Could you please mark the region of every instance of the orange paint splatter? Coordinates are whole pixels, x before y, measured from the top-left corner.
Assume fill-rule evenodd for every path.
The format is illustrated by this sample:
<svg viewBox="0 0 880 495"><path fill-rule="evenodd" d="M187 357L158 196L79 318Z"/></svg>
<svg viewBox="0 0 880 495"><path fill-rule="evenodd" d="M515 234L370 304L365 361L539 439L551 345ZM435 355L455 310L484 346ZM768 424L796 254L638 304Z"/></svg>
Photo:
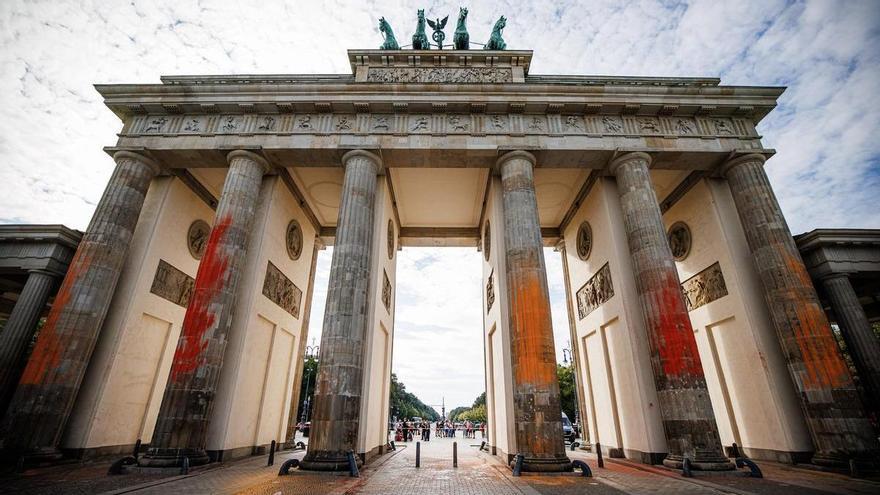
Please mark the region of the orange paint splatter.
<svg viewBox="0 0 880 495"><path fill-rule="evenodd" d="M657 349L664 374L670 377L703 377L703 371L696 342L691 324L682 298L680 285L675 277L668 274L659 296L659 301L655 301L659 319L657 326L658 334L653 337L657 340Z"/></svg>
<svg viewBox="0 0 880 495"><path fill-rule="evenodd" d="M212 312L211 304L215 297L227 282L229 259L221 249L221 242L232 222L232 218L228 216L219 220L217 224L212 230L197 275L192 299L187 309L175 354L170 375L171 381L180 381L183 376L196 370L205 360L204 352L208 344L205 334L215 325L217 315Z"/></svg>
<svg viewBox="0 0 880 495"><path fill-rule="evenodd" d="M57 375L51 372L58 369L64 350L68 348L70 343L66 340L61 338L58 327L59 320L69 303L73 289L88 270L91 264L91 255L86 252L88 246L84 243L82 248L78 250L74 259L71 263L63 282L56 296L46 322L40 332L34 348L20 379L20 384L26 385L47 384L57 382Z"/></svg>

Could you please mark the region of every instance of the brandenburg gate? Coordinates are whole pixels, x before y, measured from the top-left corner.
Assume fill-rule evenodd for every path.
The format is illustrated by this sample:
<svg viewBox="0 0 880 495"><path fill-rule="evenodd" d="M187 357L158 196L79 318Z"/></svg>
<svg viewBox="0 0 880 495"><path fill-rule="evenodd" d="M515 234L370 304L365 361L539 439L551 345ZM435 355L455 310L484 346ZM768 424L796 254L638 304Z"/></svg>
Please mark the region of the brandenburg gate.
<svg viewBox="0 0 880 495"><path fill-rule="evenodd" d="M292 439L318 250L333 246L312 431L303 469L345 470L350 450L363 462L386 450L397 253L403 246L472 246L483 255L483 313L489 449L507 461L522 453L526 471L570 470L563 441L544 247L555 247L562 257L584 435L606 455L680 467L685 457L699 469L729 469L732 444L752 458L839 465L877 451L877 441L764 170L775 151L765 148L755 127L774 107L784 88L728 86L713 78L605 77L531 74L532 51L505 49L490 50L349 50L350 75L164 76L159 84L120 84L95 86L122 124L115 144L106 148L116 166L4 415L2 447L7 454L34 460L128 453L139 438L147 447L141 466L172 466L234 459Z"/></svg>

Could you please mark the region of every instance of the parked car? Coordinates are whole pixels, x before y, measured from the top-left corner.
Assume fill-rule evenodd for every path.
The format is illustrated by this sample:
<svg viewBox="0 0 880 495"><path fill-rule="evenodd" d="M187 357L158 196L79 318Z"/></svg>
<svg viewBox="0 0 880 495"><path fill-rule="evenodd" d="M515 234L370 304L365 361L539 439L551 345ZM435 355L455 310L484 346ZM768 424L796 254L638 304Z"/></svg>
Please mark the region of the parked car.
<svg viewBox="0 0 880 495"><path fill-rule="evenodd" d="M563 433L565 441L570 443L574 441L577 436L571 422L565 413L563 411L562 415L562 419Z"/></svg>

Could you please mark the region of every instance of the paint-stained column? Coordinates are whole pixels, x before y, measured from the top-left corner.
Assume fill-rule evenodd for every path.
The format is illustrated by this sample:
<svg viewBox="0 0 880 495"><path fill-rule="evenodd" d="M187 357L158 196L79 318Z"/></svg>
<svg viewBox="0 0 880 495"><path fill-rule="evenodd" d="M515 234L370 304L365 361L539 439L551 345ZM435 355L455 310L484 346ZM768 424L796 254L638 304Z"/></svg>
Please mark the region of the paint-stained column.
<svg viewBox="0 0 880 495"><path fill-rule="evenodd" d="M813 462L825 465L845 465L848 458L859 457L878 450L878 444L860 401L858 394L807 271L796 246L763 167L765 159L762 155L752 154L729 160L720 171L727 179L758 274L761 280L768 309L802 405L816 450Z"/></svg>
<svg viewBox="0 0 880 495"><path fill-rule="evenodd" d="M857 371L862 385L865 389L867 400L872 401L866 405L873 411L877 411L880 406L880 341L874 333L870 323L847 274L843 273L835 273L823 279L822 284L831 303L831 307Z"/></svg>
<svg viewBox="0 0 880 495"><path fill-rule="evenodd" d="M652 184L648 166L651 160L649 155L637 152L624 154L612 162L609 168L616 178L637 289L644 316L653 372L667 443L668 454L663 464L672 467L680 467L684 457L690 458L695 468L709 470L732 469L732 465L724 455L693 330L684 300L676 266L668 243L659 205Z"/></svg>
<svg viewBox="0 0 880 495"><path fill-rule="evenodd" d="M237 150L227 156L229 167L206 248L198 269L192 296L185 315L149 451L141 460L140 465L158 467L180 465L185 456L193 466L210 462L206 451L208 423L212 410L236 303L236 294L245 261L263 177L270 169L266 161L252 152Z"/></svg>
<svg viewBox="0 0 880 495"><path fill-rule="evenodd" d="M501 176L507 289L513 385L516 453L524 456L523 469L527 471L566 471L571 469L571 463L565 454L559 389L556 370L556 359L543 248L534 183L535 156L523 151L515 151L506 154L499 159L497 166Z"/></svg>
<svg viewBox="0 0 880 495"><path fill-rule="evenodd" d="M347 452L357 450L363 378L364 341L366 330L374 227L375 199L378 175L383 165L378 156L363 150L347 152L343 157L345 171L328 290L320 349L320 364L316 381L308 451L301 464L302 469L331 471L348 470Z"/></svg>
<svg viewBox="0 0 880 495"><path fill-rule="evenodd" d="M121 150L114 155L117 165L60 287L46 322L40 332L32 354L23 372L3 422L3 449L10 454L23 453L35 458L59 456L58 445L113 296L150 183L161 169L156 163L141 155Z"/></svg>
<svg viewBox="0 0 880 495"><path fill-rule="evenodd" d="M34 270L29 272L26 282L5 325L0 333L0 414L4 413L20 376L24 356L36 330L36 325L46 305L47 301L58 275L44 270Z"/></svg>

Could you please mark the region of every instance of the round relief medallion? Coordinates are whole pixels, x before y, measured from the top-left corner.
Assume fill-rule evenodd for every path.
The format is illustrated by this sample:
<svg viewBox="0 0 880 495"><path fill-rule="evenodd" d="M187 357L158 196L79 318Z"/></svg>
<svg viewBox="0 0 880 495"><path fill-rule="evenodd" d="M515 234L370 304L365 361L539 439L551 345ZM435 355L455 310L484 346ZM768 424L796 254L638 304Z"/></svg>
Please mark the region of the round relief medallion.
<svg viewBox="0 0 880 495"><path fill-rule="evenodd" d="M393 259L394 252L395 248L395 228L393 220L389 219L388 223L387 236L387 240L388 258Z"/></svg>
<svg viewBox="0 0 880 495"><path fill-rule="evenodd" d="M293 260L298 260L302 252L303 242L303 234L300 226L296 220L291 220L287 227L286 236L286 247L289 257Z"/></svg>
<svg viewBox="0 0 880 495"><path fill-rule="evenodd" d="M189 227L187 235L187 244L190 254L196 259L201 259L203 255L204 255L211 229L208 223L202 220L195 220Z"/></svg>
<svg viewBox="0 0 880 495"><path fill-rule="evenodd" d="M490 224L487 220L484 227L483 238L483 244L482 246L485 260L488 262L490 257L491 241L491 233Z"/></svg>
<svg viewBox="0 0 880 495"><path fill-rule="evenodd" d="M689 227L683 222L675 222L670 228L667 234L668 242L673 256L676 261L682 261L687 257L691 249L692 239Z"/></svg>
<svg viewBox="0 0 880 495"><path fill-rule="evenodd" d="M578 257L582 260L587 260L591 254L592 246L592 230L590 224L585 221L579 227L576 240L576 246Z"/></svg>

